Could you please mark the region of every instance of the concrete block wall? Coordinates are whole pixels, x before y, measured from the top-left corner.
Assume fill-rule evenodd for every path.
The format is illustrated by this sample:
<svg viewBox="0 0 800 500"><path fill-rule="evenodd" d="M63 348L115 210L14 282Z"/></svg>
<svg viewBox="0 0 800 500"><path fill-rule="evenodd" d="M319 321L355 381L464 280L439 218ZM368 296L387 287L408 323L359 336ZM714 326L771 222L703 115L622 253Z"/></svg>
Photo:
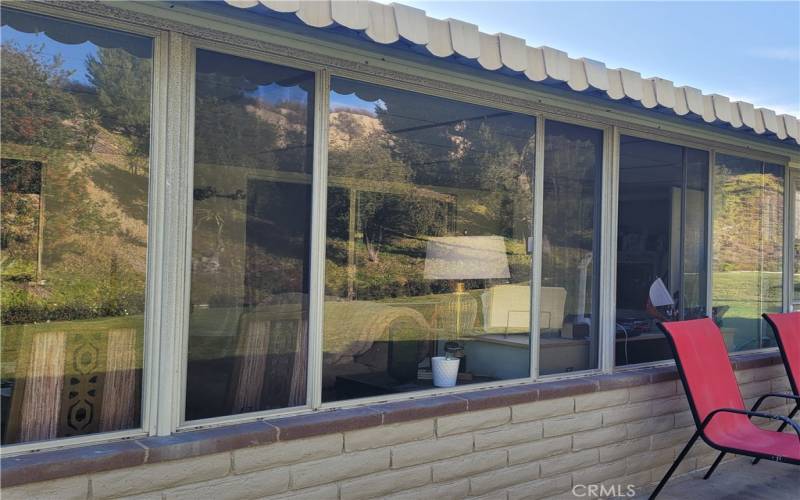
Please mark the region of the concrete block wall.
<svg viewBox="0 0 800 500"><path fill-rule="evenodd" d="M356 500L372 498L403 499L451 499L472 498L513 500L527 498L570 497L572 487L579 484L634 485L638 489L659 480L695 429L679 380L661 382L427 418L334 433L195 457L27 484L2 490L2 500L46 498L71 499L247 499L251 498ZM765 392L789 390L782 365L773 365L736 372L747 404ZM677 473L708 467L717 453L699 441ZM782 400L771 400L763 408L786 415L790 407Z"/></svg>

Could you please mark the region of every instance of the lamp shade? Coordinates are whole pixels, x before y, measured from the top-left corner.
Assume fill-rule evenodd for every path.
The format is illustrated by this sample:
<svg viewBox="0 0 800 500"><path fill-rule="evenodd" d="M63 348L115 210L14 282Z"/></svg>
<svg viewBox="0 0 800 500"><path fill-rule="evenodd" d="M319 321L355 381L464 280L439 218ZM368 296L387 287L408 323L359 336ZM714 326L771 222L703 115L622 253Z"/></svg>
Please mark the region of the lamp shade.
<svg viewBox="0 0 800 500"><path fill-rule="evenodd" d="M424 278L434 280L498 279L510 277L508 262L504 238L500 236L450 236L446 237L430 237L427 243Z"/></svg>

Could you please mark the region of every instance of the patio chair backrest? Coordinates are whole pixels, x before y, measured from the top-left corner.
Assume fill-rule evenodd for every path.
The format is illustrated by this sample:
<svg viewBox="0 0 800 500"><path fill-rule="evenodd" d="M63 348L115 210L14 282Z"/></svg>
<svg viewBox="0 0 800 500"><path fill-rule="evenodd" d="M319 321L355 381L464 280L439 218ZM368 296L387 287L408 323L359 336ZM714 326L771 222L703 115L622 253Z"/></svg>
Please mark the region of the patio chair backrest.
<svg viewBox="0 0 800 500"><path fill-rule="evenodd" d="M665 332L670 342L694 418L699 426L710 412L716 409L723 408L744 409L743 401L721 333L715 323L709 318L665 323L659 323L659 327ZM730 420L739 420L730 415L720 415L714 418L712 428L725 427Z"/></svg>
<svg viewBox="0 0 800 500"><path fill-rule="evenodd" d="M800 394L800 312L793 312L791 313L784 313L764 314L764 318L772 327L781 352L788 376L791 388L794 394Z"/></svg>

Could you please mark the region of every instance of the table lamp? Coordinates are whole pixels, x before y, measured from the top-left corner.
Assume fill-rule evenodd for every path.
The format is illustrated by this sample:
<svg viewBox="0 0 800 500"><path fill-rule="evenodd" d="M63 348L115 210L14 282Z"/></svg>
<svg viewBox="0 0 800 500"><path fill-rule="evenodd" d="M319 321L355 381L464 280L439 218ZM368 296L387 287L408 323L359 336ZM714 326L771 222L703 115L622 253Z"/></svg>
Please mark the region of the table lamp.
<svg viewBox="0 0 800 500"><path fill-rule="evenodd" d="M466 331L474 325L477 314L477 301L465 290L464 281L472 279L509 279L510 275L504 238L500 236L448 236L429 238L427 243L424 278L432 280L454 280L454 292L445 297L442 304L442 325L451 340L462 337ZM449 363L449 370L455 364L455 371L452 375L454 386L459 360L455 359L456 363ZM434 367L434 384L438 386L448 386L436 384L436 368Z"/></svg>

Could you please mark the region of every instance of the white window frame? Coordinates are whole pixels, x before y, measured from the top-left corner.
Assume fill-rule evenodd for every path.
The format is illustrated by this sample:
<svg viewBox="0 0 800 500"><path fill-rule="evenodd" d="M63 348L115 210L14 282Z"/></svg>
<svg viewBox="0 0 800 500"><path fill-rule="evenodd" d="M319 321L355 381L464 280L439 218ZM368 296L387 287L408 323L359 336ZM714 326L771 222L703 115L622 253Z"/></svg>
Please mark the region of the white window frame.
<svg viewBox="0 0 800 500"><path fill-rule="evenodd" d="M612 168L615 176L615 192L618 193L620 136L625 135L707 152L709 162L708 205L706 229L707 245L706 251L707 267L707 293L706 299L707 309L711 311L713 304L713 265L714 191L715 187L714 174L717 153L726 154L779 165L784 167L784 262L783 311L791 311L788 297L792 290L792 275L791 268L793 247L788 244L791 233L789 218L793 212L791 201L787 196L790 187L791 163L784 157L761 151L743 150L724 145L716 147L710 146L708 142L688 137L673 137L657 132L632 129L619 125L614 145L616 149ZM651 362L639 363L613 367L613 371L627 371L650 367L671 366L675 364L674 360L661 360ZM733 352L733 356L777 351L777 347L767 347ZM614 237L614 259L613 268L616 272L616 229L618 225L618 213L613 213ZM613 365L615 356L613 349L607 355ZM615 309L615 299L611 305ZM614 297L617 291L613 288ZM616 314L614 309L610 314Z"/></svg>
<svg viewBox="0 0 800 500"><path fill-rule="evenodd" d="M51 17L57 20L69 21L103 29L108 29L152 39L152 66L148 194L147 221L147 235L143 351L143 362L141 374L141 413L139 426L129 429L53 439L46 441L27 442L4 445L0 449L2 456L49 449L154 435L158 418L160 346L164 330L158 305L162 301L163 276L160 272L158 261L163 251L162 246L165 240L162 229L165 214L163 208L166 198L164 178L166 174L166 151L167 147L165 111L167 98L166 73L168 64L167 49L168 32L147 26L89 14L80 14L37 3L7 2L3 7L23 12Z"/></svg>
<svg viewBox="0 0 800 500"><path fill-rule="evenodd" d="M716 155L721 154L738 157L781 166L784 170L783 199L783 255L782 264L783 268L782 285L782 312L791 311L790 302L793 291L790 283L793 273L791 266L793 262L791 242L790 238L793 232L789 218L793 212L789 197L791 191L791 162L786 158L759 151L742 151L729 147L722 146L711 149L710 178L709 236L708 269L709 276L708 283L708 297L709 311L713 305L713 227L715 180ZM760 353L777 352L777 346L734 351L730 355L756 354Z"/></svg>
<svg viewBox="0 0 800 500"><path fill-rule="evenodd" d="M616 128L616 136L614 142L615 152L612 166L614 178L614 193L615 199L614 212L610 221L613 226L613 264L610 268L614 270L613 287L609 293L613 298L611 302L609 314L614 328L613 334L609 338L611 347L607 355L610 360L612 372L621 372L653 367L671 366L675 364L674 359L669 359L616 366L615 346L616 336L616 281L617 259L618 203L620 165L621 135L650 140L685 148L689 148L706 152L708 156L708 208L706 216L706 260L707 264L706 281L706 307L710 312L712 305L713 247L713 166L714 156L713 149L706 143L688 138L681 138L667 137L656 132L633 129L621 125Z"/></svg>
<svg viewBox="0 0 800 500"><path fill-rule="evenodd" d="M183 138L184 151L180 163L187 199L180 208L186 213L181 217L185 243L181 251L183 259L182 274L182 308L174 313L183 317L182 325L173 331L181 332L175 343L180 362L174 365L176 373L173 391L178 397L168 397L170 402L178 401L171 412L170 428L165 434L173 432L268 418L279 415L284 416L306 412L317 407L314 400L321 384L321 374L317 373L317 365L322 363L321 342L315 341L316 333L322 320L322 311L318 302L324 298L324 251L325 247L324 220L326 212L324 184L319 180L319 173L327 171L327 109L320 106L327 101L327 71L321 66L289 58L283 58L244 48L194 37L183 36L182 65L185 69L180 76L183 87L183 112L172 114L179 117L179 125L186 129ZM314 73L315 77L314 106L314 126L311 223L311 235L309 265L310 280L308 334L309 355L307 361L307 404L292 407L259 411L192 420L186 420L185 411L187 384L189 319L190 312L193 209L194 167L196 55L198 50L205 50L293 68Z"/></svg>
<svg viewBox="0 0 800 500"><path fill-rule="evenodd" d="M535 236L539 246L535 246L538 273L533 283L535 300L532 309L537 311L536 323L532 323L532 332L535 332L536 342L531 341L531 355L536 365L535 380L552 381L578 378L610 372L608 360L608 343L605 332L608 328L609 297L613 298L606 292L614 286L614 275L606 266L606 262L611 256L610 246L614 241L611 232L616 230L609 223L615 210L613 203L616 197L616 189L613 184L615 179L612 166L615 148L613 144L615 139L614 126L584 118L577 118L555 114L550 112L542 112L543 123L541 138L541 149L537 141L537 161L536 180L537 184L535 206L538 223ZM592 368L544 375L539 375L540 342L539 315L542 266L541 262L543 234L543 208L544 160L547 121L554 121L602 131L600 178L594 181L600 183L599 219L602 226L594 232L594 237L599 239L600 256L595 264L600 264L599 283L595 284L599 291L597 295L599 301L597 325L597 366ZM611 364L613 368L613 341L611 347Z"/></svg>
<svg viewBox="0 0 800 500"><path fill-rule="evenodd" d="M541 180L537 175L539 164L543 159L539 152L540 133L543 121L542 114L534 110L510 105L497 98L458 95L412 82L410 78L406 81L399 81L372 74L358 72L340 68L328 68L327 92L323 116L326 132L324 147L327 155L327 131L329 108L330 77L339 77L395 89L472 104L534 117L536 121L536 130L533 172L534 172L534 249L541 246L541 232L536 231L537 217L536 210L537 204L536 193ZM505 387L528 384L536 380L534 368L534 353L538 353L538 348L534 347L533 337L538 338L538 321L531 330L531 340L529 351L531 357L529 375L526 377L463 385L452 388L433 388L398 394L389 394L325 403L321 402L321 390L318 389L312 410L329 410L392 401L413 399L430 396L460 393L489 388ZM321 362L323 334L324 301L321 297L318 307L319 322L311 332L309 344L314 346L313 352L318 356L319 364L313 368L316 372L315 382L320 389L322 384L322 369ZM322 239L320 247L323 253L311 257L324 261L326 211L323 209L318 220L312 221L312 233ZM540 273L540 259L532 258L531 280L533 284L537 269ZM322 269L321 285L317 291L320 295L324 294L324 269ZM531 322L538 313L538 308L531 307ZM320 183L327 194L327 176ZM538 290L534 287L531 294L533 302ZM316 247L312 239L312 248ZM315 225L320 227L318 232Z"/></svg>

